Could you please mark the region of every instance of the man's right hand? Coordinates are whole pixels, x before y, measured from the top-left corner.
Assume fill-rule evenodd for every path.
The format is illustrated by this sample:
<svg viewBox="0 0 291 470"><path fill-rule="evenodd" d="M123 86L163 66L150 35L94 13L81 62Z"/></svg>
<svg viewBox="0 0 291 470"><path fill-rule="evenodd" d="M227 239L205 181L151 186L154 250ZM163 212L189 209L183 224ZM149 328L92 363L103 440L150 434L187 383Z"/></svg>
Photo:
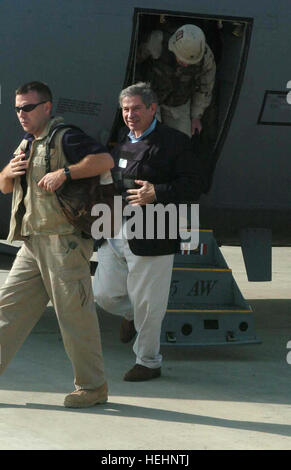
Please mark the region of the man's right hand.
<svg viewBox="0 0 291 470"><path fill-rule="evenodd" d="M202 126L201 121L199 118L192 118L191 123L191 131L192 135L195 135L196 131L197 130L199 134L200 134L202 130Z"/></svg>
<svg viewBox="0 0 291 470"><path fill-rule="evenodd" d="M14 184L14 179L18 176L24 175L28 166L28 161L24 159L26 154L22 152L11 159L8 165L1 171L0 176L0 189L3 194L7 194L12 192Z"/></svg>
<svg viewBox="0 0 291 470"><path fill-rule="evenodd" d="M7 172L5 176L9 178L14 178L21 175L25 174L26 170L28 167L28 162L25 158L25 153L22 152L13 158L11 160L7 168Z"/></svg>

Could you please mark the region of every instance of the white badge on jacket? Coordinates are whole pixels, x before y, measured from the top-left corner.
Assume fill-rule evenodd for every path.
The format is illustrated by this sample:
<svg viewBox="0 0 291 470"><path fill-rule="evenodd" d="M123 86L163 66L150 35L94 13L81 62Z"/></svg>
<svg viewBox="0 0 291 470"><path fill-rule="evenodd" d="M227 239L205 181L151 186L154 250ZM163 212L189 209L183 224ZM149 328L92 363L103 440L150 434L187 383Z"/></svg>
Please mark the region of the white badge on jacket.
<svg viewBox="0 0 291 470"><path fill-rule="evenodd" d="M120 158L119 163L119 167L124 168L128 167L127 166L128 161L125 159Z"/></svg>

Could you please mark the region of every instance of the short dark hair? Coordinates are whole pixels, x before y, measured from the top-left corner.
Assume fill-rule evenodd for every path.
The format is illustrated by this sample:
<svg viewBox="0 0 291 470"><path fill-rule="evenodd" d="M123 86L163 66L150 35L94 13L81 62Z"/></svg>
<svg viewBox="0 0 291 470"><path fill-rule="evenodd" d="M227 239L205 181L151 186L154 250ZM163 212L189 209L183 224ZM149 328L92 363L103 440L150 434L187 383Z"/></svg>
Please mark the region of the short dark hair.
<svg viewBox="0 0 291 470"><path fill-rule="evenodd" d="M53 102L52 101L52 95L51 91L48 86L48 85L42 82L37 81L34 81L27 83L18 87L15 93L17 95L30 93L28 92L32 91L36 91L38 94L41 100L45 100Z"/></svg>
<svg viewBox="0 0 291 470"><path fill-rule="evenodd" d="M155 93L151 88L150 84L148 83L143 82L139 82L137 83L132 85L122 90L119 96L119 102L121 109L122 107L122 102L124 98L129 97L136 96L140 96L143 102L147 108L153 103L158 103L157 97Z"/></svg>

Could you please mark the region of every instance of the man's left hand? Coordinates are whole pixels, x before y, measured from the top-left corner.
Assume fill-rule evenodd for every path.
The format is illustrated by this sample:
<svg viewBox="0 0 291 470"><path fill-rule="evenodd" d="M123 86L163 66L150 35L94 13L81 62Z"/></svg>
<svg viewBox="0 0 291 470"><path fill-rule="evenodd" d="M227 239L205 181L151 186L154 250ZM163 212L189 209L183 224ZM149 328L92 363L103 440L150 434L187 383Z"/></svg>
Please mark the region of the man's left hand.
<svg viewBox="0 0 291 470"><path fill-rule="evenodd" d="M151 203L155 201L156 196L155 192L154 185L150 183L147 181L139 180L135 180L135 183L141 186L141 188L137 189L129 189L128 188L127 193L132 194L126 198L131 205L143 205Z"/></svg>
<svg viewBox="0 0 291 470"><path fill-rule="evenodd" d="M66 180L66 176L64 173L63 169L59 169L53 172L49 173L48 173L38 182L38 186L43 189L49 192L53 192L57 190L64 182Z"/></svg>

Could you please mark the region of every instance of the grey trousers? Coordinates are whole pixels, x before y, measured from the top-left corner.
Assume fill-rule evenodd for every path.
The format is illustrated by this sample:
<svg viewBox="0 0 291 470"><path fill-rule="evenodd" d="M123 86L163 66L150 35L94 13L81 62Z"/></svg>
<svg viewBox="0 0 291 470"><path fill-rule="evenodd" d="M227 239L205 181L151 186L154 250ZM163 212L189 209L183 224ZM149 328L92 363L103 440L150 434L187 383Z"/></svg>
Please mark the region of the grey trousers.
<svg viewBox="0 0 291 470"><path fill-rule="evenodd" d="M93 296L89 261L92 254L92 241L84 239L76 235L64 235L34 236L25 241L18 253L14 263L5 283L0 289L0 336L1 356L0 373L2 373L41 316L50 299L55 309L63 340L65 349L72 364L75 377L74 381L76 389L94 389L105 383L103 360L99 327Z"/></svg>
<svg viewBox="0 0 291 470"><path fill-rule="evenodd" d="M171 280L174 255L152 256L137 256L132 253L126 239L113 239L104 243L98 250L98 264L93 282L93 289L96 302L101 308L110 313L123 316L129 320L134 320L137 336L133 348L136 355L136 363L151 368L159 368L163 359L160 353L160 338L162 321L166 312Z"/></svg>

